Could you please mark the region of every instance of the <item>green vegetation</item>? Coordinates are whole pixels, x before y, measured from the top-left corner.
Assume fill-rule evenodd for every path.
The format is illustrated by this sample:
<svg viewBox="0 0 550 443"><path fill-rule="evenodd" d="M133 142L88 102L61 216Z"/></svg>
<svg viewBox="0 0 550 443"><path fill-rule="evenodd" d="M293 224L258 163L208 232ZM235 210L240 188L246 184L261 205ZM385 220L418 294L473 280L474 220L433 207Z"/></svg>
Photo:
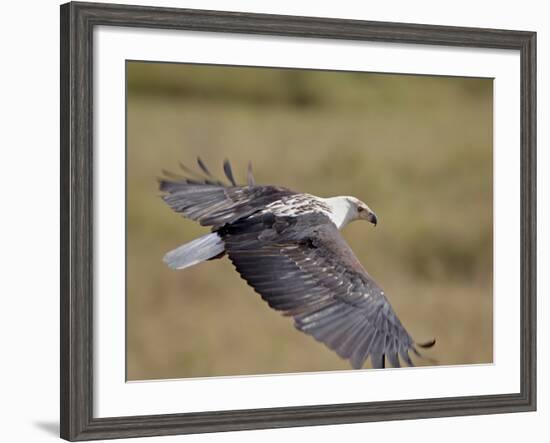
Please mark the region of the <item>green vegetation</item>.
<svg viewBox="0 0 550 443"><path fill-rule="evenodd" d="M385 290L405 326L418 342L435 337L439 343L426 353L443 365L492 362L492 80L476 79L165 64L128 63L128 227L128 379L167 378L348 369L348 363L311 338L294 330L291 320L270 309L236 273L227 259L210 262L178 273L168 269L162 261L163 254L207 230L176 215L160 200L156 180L163 168L177 173L179 161L191 164L198 154L220 175L223 158L231 159L236 175L244 182L246 165L251 159L258 182L282 185L321 196L353 195L363 200L377 212L380 224L375 228L363 222L350 225L343 233L362 263ZM419 365L432 363L418 359Z"/></svg>

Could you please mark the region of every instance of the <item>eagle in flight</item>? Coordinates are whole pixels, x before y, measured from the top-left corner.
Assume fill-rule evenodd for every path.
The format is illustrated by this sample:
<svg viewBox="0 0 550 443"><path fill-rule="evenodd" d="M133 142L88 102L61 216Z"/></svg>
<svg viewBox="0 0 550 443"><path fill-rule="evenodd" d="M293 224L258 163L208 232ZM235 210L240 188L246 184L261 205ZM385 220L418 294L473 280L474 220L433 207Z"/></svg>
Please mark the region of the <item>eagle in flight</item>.
<svg viewBox="0 0 550 443"><path fill-rule="evenodd" d="M434 344L435 340L423 344L415 343L388 302L384 292L365 270L338 231L354 220L365 220L376 226L377 216L366 204L354 197L346 196L323 198L277 186L256 184L249 164L246 185L238 185L235 180L229 162L225 161L223 167L229 183L224 183L213 176L202 160L197 158L200 174L180 164L187 176L180 176L164 171L165 178L160 180L160 190L164 201L176 212L205 226L211 227L211 232L167 253L164 260L171 269L182 269L209 260L220 258L226 254L240 275L272 308L292 317L296 328L320 341L344 359L349 359L353 368L361 369L370 355L373 368L384 368L387 360L394 367L401 367L400 360L413 367L409 351L421 356L416 346L427 348Z"/></svg>

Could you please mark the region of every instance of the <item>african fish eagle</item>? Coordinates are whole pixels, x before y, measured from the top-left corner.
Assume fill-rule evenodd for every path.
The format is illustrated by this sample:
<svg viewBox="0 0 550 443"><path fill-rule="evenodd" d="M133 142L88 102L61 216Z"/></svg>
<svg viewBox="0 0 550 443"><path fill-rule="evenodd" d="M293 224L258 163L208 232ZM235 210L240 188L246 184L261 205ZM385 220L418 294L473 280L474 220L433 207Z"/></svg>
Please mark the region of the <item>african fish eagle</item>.
<svg viewBox="0 0 550 443"><path fill-rule="evenodd" d="M366 204L354 197L346 196L323 198L277 186L255 184L249 163L247 185L237 185L229 161L223 162L228 184L214 178L202 160L197 158L200 174L180 164L183 170L192 176L180 176L164 171L165 177L159 181L163 200L176 212L205 226L211 227L212 232L166 253L164 260L171 269L182 269L209 260L227 255L242 278L273 308L293 318L296 329L312 336L345 359L349 359L353 368L361 368L370 355L373 368L384 368L386 358L393 367L400 367L400 360L413 367L409 350L420 356L416 347L431 347L435 340L423 344L415 343L390 305L383 291L365 270L338 231L354 220L365 220L375 225L378 217Z"/></svg>

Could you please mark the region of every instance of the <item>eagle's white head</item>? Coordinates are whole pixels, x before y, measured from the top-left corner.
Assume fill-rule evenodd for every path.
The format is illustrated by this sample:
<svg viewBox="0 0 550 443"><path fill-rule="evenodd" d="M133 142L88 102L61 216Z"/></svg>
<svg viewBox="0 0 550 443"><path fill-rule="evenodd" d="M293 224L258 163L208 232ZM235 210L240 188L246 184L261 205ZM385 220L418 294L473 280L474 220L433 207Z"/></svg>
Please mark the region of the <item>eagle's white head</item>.
<svg viewBox="0 0 550 443"><path fill-rule="evenodd" d="M331 209L331 214L329 215L334 224L340 229L341 229L351 222L357 220L366 220L375 225L377 224L377 215L365 203L354 197L350 196L341 196L337 197L334 197L322 199Z"/></svg>

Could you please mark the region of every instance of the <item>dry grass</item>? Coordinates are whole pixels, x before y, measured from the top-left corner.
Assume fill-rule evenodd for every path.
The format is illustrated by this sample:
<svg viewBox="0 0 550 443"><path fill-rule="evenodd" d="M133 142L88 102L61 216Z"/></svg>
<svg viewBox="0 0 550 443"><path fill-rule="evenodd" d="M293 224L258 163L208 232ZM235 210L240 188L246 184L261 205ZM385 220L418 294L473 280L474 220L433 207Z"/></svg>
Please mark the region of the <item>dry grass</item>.
<svg viewBox="0 0 550 443"><path fill-rule="evenodd" d="M492 84L490 80L363 74L339 74L329 73L130 63L129 67L128 124L127 229L128 379L166 378L349 369L348 363L311 338L293 329L292 321L271 310L236 273L227 259L209 262L181 272L170 271L161 260L165 252L199 235L207 230L176 215L160 200L156 180L163 168L176 170L178 161L191 162L197 154L220 173L222 158L229 157L242 180L248 159L253 161L257 181L320 195L353 195L367 202L380 218L376 229L364 223L351 224L343 233L367 270L385 290L406 327L418 342L436 337L438 344L426 353L443 365L492 362Z"/></svg>

